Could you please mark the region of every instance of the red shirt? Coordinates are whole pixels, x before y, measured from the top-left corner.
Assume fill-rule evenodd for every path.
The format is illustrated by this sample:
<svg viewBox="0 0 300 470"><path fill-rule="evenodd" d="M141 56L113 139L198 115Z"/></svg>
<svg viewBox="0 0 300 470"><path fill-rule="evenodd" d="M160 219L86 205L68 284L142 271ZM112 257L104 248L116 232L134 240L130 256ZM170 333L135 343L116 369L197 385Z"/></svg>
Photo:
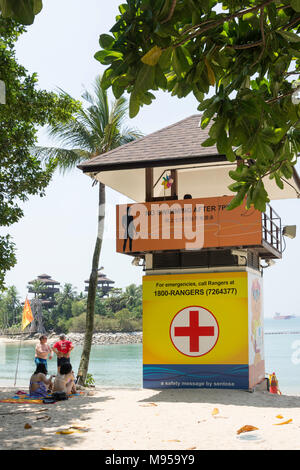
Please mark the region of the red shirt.
<svg viewBox="0 0 300 470"><path fill-rule="evenodd" d="M63 340L56 342L53 347L53 348L58 350L60 352L64 354L68 354L72 347L73 346L71 341Z"/></svg>

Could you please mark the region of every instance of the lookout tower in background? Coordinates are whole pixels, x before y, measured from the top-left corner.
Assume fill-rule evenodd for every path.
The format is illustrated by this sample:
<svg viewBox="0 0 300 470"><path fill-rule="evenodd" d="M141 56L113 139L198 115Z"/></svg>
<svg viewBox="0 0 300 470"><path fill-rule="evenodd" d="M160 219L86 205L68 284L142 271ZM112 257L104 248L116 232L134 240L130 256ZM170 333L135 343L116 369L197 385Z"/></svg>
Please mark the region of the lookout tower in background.
<svg viewBox="0 0 300 470"><path fill-rule="evenodd" d="M97 286L97 290L100 294L102 297L107 296L113 287L113 285L115 281L109 279L104 273L100 272L101 270L100 268L98 271ZM87 293L89 285L89 280L84 280L85 284L88 284L85 286L85 290Z"/></svg>
<svg viewBox="0 0 300 470"><path fill-rule="evenodd" d="M54 294L59 292L59 288L60 284L58 281L53 280L50 275L44 274L37 276L37 278L33 280L28 283L28 293L34 293L34 298L37 298L41 300L42 306L44 308L52 308L56 303L54 296Z"/></svg>

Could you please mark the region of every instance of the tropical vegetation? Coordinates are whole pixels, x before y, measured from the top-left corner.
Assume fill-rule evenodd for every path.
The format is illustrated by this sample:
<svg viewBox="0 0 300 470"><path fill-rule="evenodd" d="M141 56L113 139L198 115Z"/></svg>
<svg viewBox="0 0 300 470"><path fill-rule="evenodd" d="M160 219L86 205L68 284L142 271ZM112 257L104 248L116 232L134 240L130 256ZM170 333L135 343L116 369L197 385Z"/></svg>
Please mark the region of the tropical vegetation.
<svg viewBox="0 0 300 470"><path fill-rule="evenodd" d="M19 221L24 216L21 204L25 202L30 195L36 195L43 196L45 190L51 179L56 164L50 158L46 164L42 164L41 160L31 152L31 148L37 143L37 128L48 124L59 125L71 119L73 113L79 109L80 104L68 96L38 89L36 74L29 74L24 67L15 60L15 43L21 34L25 31L24 27L11 20L5 20L0 15L0 81L5 84L5 96L0 105L0 228L9 226ZM6 272L16 264L15 247L11 238L6 232L0 235L0 292L4 287L4 279Z"/></svg>
<svg viewBox="0 0 300 470"><path fill-rule="evenodd" d="M110 292L109 297L103 297L101 291L97 291L95 306L95 319L93 332L129 332L142 330L142 286L138 286L131 284L123 290L113 288ZM43 323L47 332L64 333L76 332L81 333L85 332L86 323L85 320L87 308L87 295L84 293L77 293L75 288L70 283L66 283L60 292L55 295L56 305L52 308L43 308ZM22 312L23 306L19 294L14 286L9 286L7 290L0 295L0 330L4 331L8 333L20 332Z"/></svg>
<svg viewBox="0 0 300 470"><path fill-rule="evenodd" d="M24 25L29 25L33 23L35 17L41 10L43 6L42 0L0 0L0 9L1 15L5 18L9 18L15 20Z"/></svg>
<svg viewBox="0 0 300 470"><path fill-rule="evenodd" d="M299 35L300 15L300 0L128 0L119 6L119 13L109 33L101 34L99 39L101 50L94 55L106 68L101 82L105 88L111 87L116 99L126 92L130 95L130 117L136 116L143 105L149 105L155 98L153 91L161 89L181 99L192 93L199 103L198 110L202 113L201 128L209 127L209 138L202 144L208 147L216 144L219 153L226 156L229 161L238 161L237 170L229 172L233 182L229 188L236 194L228 208L235 208L247 197L247 207L253 206L263 212L269 199L264 186L263 178L272 178L280 189L292 183L293 170L300 148L300 83L298 79L300 71L300 39Z"/></svg>

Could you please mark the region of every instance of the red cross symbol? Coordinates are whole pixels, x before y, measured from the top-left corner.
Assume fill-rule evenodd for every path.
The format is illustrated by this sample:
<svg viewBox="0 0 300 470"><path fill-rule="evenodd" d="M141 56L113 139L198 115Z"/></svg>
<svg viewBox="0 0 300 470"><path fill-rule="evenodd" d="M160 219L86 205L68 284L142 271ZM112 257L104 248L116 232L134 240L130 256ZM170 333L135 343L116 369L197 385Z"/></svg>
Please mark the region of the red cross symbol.
<svg viewBox="0 0 300 470"><path fill-rule="evenodd" d="M214 314L204 307L193 305L184 308L177 312L171 321L169 333L172 344L179 352L187 356L194 357L200 357L210 352L215 346L219 337L219 327L218 322Z"/></svg>
<svg viewBox="0 0 300 470"><path fill-rule="evenodd" d="M175 327L174 332L174 336L189 336L190 340L190 352L199 352L199 338L205 336L214 336L214 326L207 326L203 327L199 326L199 311L189 310L189 326L185 327Z"/></svg>

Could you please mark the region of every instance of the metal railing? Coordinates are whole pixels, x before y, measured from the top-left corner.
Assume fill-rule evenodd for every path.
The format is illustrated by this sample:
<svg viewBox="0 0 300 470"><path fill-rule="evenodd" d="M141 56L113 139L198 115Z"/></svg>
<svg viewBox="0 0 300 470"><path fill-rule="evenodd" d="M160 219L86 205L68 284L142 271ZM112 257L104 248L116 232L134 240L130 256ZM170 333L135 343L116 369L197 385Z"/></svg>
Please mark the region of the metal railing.
<svg viewBox="0 0 300 470"><path fill-rule="evenodd" d="M263 240L278 251L278 252L282 253L282 233L281 218L271 206L267 204L266 212L262 214L262 230Z"/></svg>

